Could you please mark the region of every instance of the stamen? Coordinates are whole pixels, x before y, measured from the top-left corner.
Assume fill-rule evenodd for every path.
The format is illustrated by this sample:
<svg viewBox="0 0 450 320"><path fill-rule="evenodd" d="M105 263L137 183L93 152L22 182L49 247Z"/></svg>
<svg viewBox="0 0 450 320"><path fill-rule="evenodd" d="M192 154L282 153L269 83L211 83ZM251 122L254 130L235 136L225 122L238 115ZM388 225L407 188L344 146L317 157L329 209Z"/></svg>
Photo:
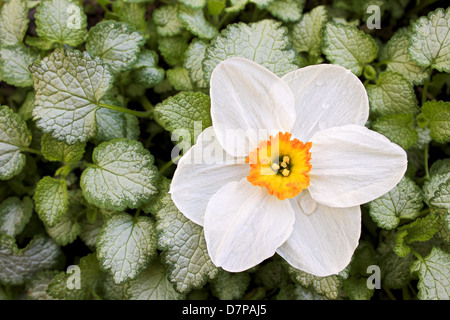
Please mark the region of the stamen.
<svg viewBox="0 0 450 320"><path fill-rule="evenodd" d="M277 163L273 163L271 167L276 173L280 168L280 167Z"/></svg>
<svg viewBox="0 0 450 320"><path fill-rule="evenodd" d="M253 185L267 188L270 194L274 195L280 200L293 198L299 194L310 185L309 173L311 169L310 161L311 159L310 147L311 149L311 142L304 143L295 138L291 140L291 134L281 132L274 137L270 136L269 140L260 142L258 148L251 152L245 161L250 164L250 171L247 180ZM255 159L254 163L250 163L250 159Z"/></svg>

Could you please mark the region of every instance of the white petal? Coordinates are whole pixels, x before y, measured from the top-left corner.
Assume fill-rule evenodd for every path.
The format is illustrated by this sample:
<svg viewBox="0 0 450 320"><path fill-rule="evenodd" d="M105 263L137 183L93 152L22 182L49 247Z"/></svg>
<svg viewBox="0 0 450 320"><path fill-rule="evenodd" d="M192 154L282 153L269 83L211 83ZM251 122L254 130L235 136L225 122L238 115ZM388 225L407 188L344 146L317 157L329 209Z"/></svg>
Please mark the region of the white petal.
<svg viewBox="0 0 450 320"><path fill-rule="evenodd" d="M242 58L230 58L220 63L214 70L211 77L210 91L211 99L211 113L213 125L219 141L226 151L234 156L244 156L256 148L260 140L267 140L269 134L275 134L279 132L290 132L295 121L294 96L286 83L270 71L255 62Z"/></svg>
<svg viewBox="0 0 450 320"><path fill-rule="evenodd" d="M170 191L172 199L179 210L188 218L199 225L203 225L203 221L207 204L213 194L227 183L233 181L238 181L249 174L249 167L244 158L234 158L227 154L222 148L215 137L213 127L209 127L200 134L195 145L180 159L172 180Z"/></svg>
<svg viewBox="0 0 450 320"><path fill-rule="evenodd" d="M298 203L300 206L304 214L309 215L313 213L317 208L318 204L311 196L308 190L306 189L305 189L295 198Z"/></svg>
<svg viewBox="0 0 450 320"><path fill-rule="evenodd" d="M295 96L296 120L292 131L296 137L302 141L308 141L316 132L327 128L352 124L364 125L368 118L369 112L369 105L367 93L361 81L350 71L340 66L323 64L319 65L308 66L289 73L281 78L288 84Z"/></svg>
<svg viewBox="0 0 450 320"><path fill-rule="evenodd" d="M296 268L311 274L321 277L339 273L349 264L352 256L358 244L361 228L361 216L360 207L356 206L348 208L333 208L319 204L314 212L307 216L303 211L295 198L289 200L296 213L294 227L290 237L277 251L289 264Z"/></svg>
<svg viewBox="0 0 450 320"><path fill-rule="evenodd" d="M399 146L391 142L384 136L365 127L356 125L330 128L317 133L312 137L311 160L310 185L308 189L313 199L320 203L334 207L348 207L363 204L379 197L394 188L404 175L407 167L407 159L406 152Z"/></svg>
<svg viewBox="0 0 450 320"><path fill-rule="evenodd" d="M214 264L230 272L238 272L246 270L258 264L273 255L278 247L290 236L294 222L294 212L289 201L281 201L274 196L269 195L267 189L251 185L245 178L238 182L231 182L222 188L213 196L208 204L205 217L204 230L209 254Z"/></svg>

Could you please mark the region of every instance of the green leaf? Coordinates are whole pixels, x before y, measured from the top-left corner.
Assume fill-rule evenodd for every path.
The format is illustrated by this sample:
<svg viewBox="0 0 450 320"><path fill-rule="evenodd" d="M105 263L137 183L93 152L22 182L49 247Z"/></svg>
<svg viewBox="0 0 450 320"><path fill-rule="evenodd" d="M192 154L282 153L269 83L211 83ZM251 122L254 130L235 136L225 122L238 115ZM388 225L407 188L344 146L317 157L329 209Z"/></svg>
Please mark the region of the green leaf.
<svg viewBox="0 0 450 320"><path fill-rule="evenodd" d="M329 300L328 298L323 295L317 293L317 292L310 288L305 288L304 286L296 284L294 290L294 300Z"/></svg>
<svg viewBox="0 0 450 320"><path fill-rule="evenodd" d="M408 245L416 241L426 241L430 240L433 236L439 229L441 220L440 216L436 214L431 213L423 218L416 219L414 222L404 225L398 228L399 233L397 235L397 244L394 250L400 257L404 257L410 250Z"/></svg>
<svg viewBox="0 0 450 320"><path fill-rule="evenodd" d="M101 297L105 300L128 300L126 293L127 284L121 285L116 285L113 280L111 276L108 274L106 274L103 281L102 286L103 296Z"/></svg>
<svg viewBox="0 0 450 320"><path fill-rule="evenodd" d="M419 113L418 102L413 87L409 81L399 74L391 71L387 71L380 74L376 85L367 85L367 91L369 98L371 110L374 115L385 115L401 113L408 113L415 114Z"/></svg>
<svg viewBox="0 0 450 320"><path fill-rule="evenodd" d="M367 286L367 279L365 278L349 277L351 278L346 279L343 283L344 288L350 299L351 300L369 300L371 299L373 295L375 290L373 289L369 289Z"/></svg>
<svg viewBox="0 0 450 320"><path fill-rule="evenodd" d="M418 134L414 127L414 118L413 114L391 114L380 117L374 122L372 124L372 128L383 135L387 137L392 142L397 144L406 150L408 149L416 143L418 139Z"/></svg>
<svg viewBox="0 0 450 320"><path fill-rule="evenodd" d="M137 140L140 134L139 121L137 117L133 115L110 109L102 108L96 112L97 133L95 137L95 141L107 141L118 138L127 138L133 140ZM100 102L119 107L124 108L124 104L123 99L117 99L110 95L106 95L105 98Z"/></svg>
<svg viewBox="0 0 450 320"><path fill-rule="evenodd" d="M16 244L14 238L6 235L0 235L0 283L7 285L21 285L31 278L37 273L41 271L51 269L57 266L62 255L61 250L53 240L43 235L36 235L25 248L19 249Z"/></svg>
<svg viewBox="0 0 450 320"><path fill-rule="evenodd" d="M82 174L80 183L83 194L88 202L101 208L121 211L127 208L137 208L146 203L157 191L155 183L158 175L157 168L153 165L154 159L150 152L144 148L140 142L123 138L112 140L108 142L104 142L94 149L92 157L94 165L89 166Z"/></svg>
<svg viewBox="0 0 450 320"><path fill-rule="evenodd" d="M120 21L127 23L136 29L144 32L146 28L146 22L145 18L146 12L146 5L141 3L137 3L116 1L113 4L113 10L118 13Z"/></svg>
<svg viewBox="0 0 450 320"><path fill-rule="evenodd" d="M290 28L290 36L293 48L298 52L308 52L312 56L317 57L321 55L322 51L322 38L323 30L328 19L327 16L327 12L325 6L318 6L309 12L303 15L299 21Z"/></svg>
<svg viewBox="0 0 450 320"><path fill-rule="evenodd" d="M3 201L0 205L0 234L5 234L13 237L21 233L31 217L33 212L33 202L29 197L25 197L21 200L20 198L13 196L15 197L10 197Z"/></svg>
<svg viewBox="0 0 450 320"><path fill-rule="evenodd" d="M259 9L263 9L267 8L270 4L278 0L247 0L250 2L256 4Z"/></svg>
<svg viewBox="0 0 450 320"><path fill-rule="evenodd" d="M21 153L21 148L25 148L29 146L31 142L31 134L26 125L19 115L15 113L7 106L0 106L0 180L7 180L21 172L26 162L26 158L24 154Z"/></svg>
<svg viewBox="0 0 450 320"><path fill-rule="evenodd" d="M299 20L301 16L305 2L305 0L276 0L271 3L266 9L275 17L286 23L291 22L295 22Z"/></svg>
<svg viewBox="0 0 450 320"><path fill-rule="evenodd" d="M112 275L114 282L118 285L137 278L142 271L146 270L149 265L151 260L156 254L156 237L154 223L149 217L140 217L134 218L128 214L124 213L119 213L106 221L101 230L97 243L97 255L101 268Z"/></svg>
<svg viewBox="0 0 450 320"><path fill-rule="evenodd" d="M188 47L188 39L181 35L170 37L164 37L158 38L158 48L160 52L164 59L168 64L173 66L182 63L184 59L184 54Z"/></svg>
<svg viewBox="0 0 450 320"><path fill-rule="evenodd" d="M429 12L428 17L422 17L417 20L413 27L413 32L410 38L410 45L408 49L412 59L417 62L419 66L427 67L429 66L439 71L450 72L450 66L449 62L450 56L450 10L448 7L445 12L444 10L440 8L430 13Z"/></svg>
<svg viewBox="0 0 450 320"><path fill-rule="evenodd" d="M295 52L291 47L290 41L287 34L287 29L281 25L281 22L266 19L255 23L247 24L241 22L229 25L222 31L220 35L213 39L210 46L206 51L203 63L204 81L209 84L212 72L217 65L228 58L235 57L243 57L254 61L280 76L297 69Z"/></svg>
<svg viewBox="0 0 450 320"><path fill-rule="evenodd" d="M188 70L183 67L175 67L175 68L167 70L167 78L172 86L173 86L175 90L182 91L192 91L193 87L192 83L190 79Z"/></svg>
<svg viewBox="0 0 450 320"><path fill-rule="evenodd" d="M65 142L56 140L52 136L48 134L44 134L41 140L42 151L43 155L47 160L63 162L68 164L72 164L80 161L83 156L85 149L86 143L76 143L72 145L67 145Z"/></svg>
<svg viewBox="0 0 450 320"><path fill-rule="evenodd" d="M139 136L140 131L138 118L134 115L128 114L114 110L104 108L100 108L96 113L96 119L98 131L95 137L96 140L104 141L108 141L113 139L122 138L126 138L132 140L137 140Z"/></svg>
<svg viewBox="0 0 450 320"><path fill-rule="evenodd" d="M37 28L36 29L37 34L44 40L48 42L61 44L67 44L75 47L84 42L87 29L87 18L83 10L78 1L72 0L42 0L35 15Z"/></svg>
<svg viewBox="0 0 450 320"><path fill-rule="evenodd" d="M48 42L38 37L35 37L27 35L25 39L25 43L30 46L40 50L48 51L52 49L57 47L58 45L59 44L55 43Z"/></svg>
<svg viewBox="0 0 450 320"><path fill-rule="evenodd" d="M209 40L215 37L218 33L217 28L206 20L202 9L193 9L187 6L180 5L178 8L178 17L184 27L200 38Z"/></svg>
<svg viewBox="0 0 450 320"><path fill-rule="evenodd" d="M450 171L442 172L437 171L439 172L434 172L429 180L425 181L424 186L423 184L424 199L427 204L430 204L431 199L435 198L435 193L439 190L440 186L445 183L450 179Z"/></svg>
<svg viewBox="0 0 450 320"><path fill-rule="evenodd" d="M100 57L102 61L110 65L113 72L115 74L119 72L130 70L135 62L137 61L137 57L145 40L141 32L136 30L128 24L111 20L105 20L100 22L90 29L86 42L86 50L93 55Z"/></svg>
<svg viewBox="0 0 450 320"><path fill-rule="evenodd" d="M160 192L156 198L149 204L148 210L155 214L157 222L156 226L158 233L158 248L163 250L162 257L163 263L169 267L168 271L168 275L170 282L174 283L176 291L182 293L186 293L193 289L202 287L209 279L213 279L218 275L219 269L214 265L209 256L206 245L203 228L188 219L177 209L168 192L170 183L170 180L163 178L160 187Z"/></svg>
<svg viewBox="0 0 450 320"><path fill-rule="evenodd" d="M75 241L78 236L82 231L81 225L78 221L77 216L77 212L74 212L69 209L69 212L63 215L59 221L52 227L46 227L47 232L52 238L55 242L61 246L65 246Z"/></svg>
<svg viewBox="0 0 450 320"><path fill-rule="evenodd" d="M433 163L431 167L430 168L430 174L431 176L443 174L450 172L450 158L447 158L443 159L439 159Z"/></svg>
<svg viewBox="0 0 450 320"><path fill-rule="evenodd" d="M212 286L212 292L218 299L223 300L233 300L240 299L243 297L251 279L250 275L246 272L232 273L226 272L224 271L211 282Z"/></svg>
<svg viewBox="0 0 450 320"><path fill-rule="evenodd" d="M205 82L204 77L204 73L202 68L202 64L208 44L206 41L198 39L194 39L190 44L188 48L185 53L184 68L188 70L188 73L191 80L198 88L208 88L208 83Z"/></svg>
<svg viewBox="0 0 450 320"><path fill-rule="evenodd" d="M434 195L430 200L430 205L437 207L446 209L450 212L450 178L444 183L440 184Z"/></svg>
<svg viewBox="0 0 450 320"><path fill-rule="evenodd" d="M374 200L369 203L370 215L380 228L390 230L396 227L400 221L400 219L414 219L420 215L420 211L423 205L423 197L420 189L412 180L405 176L393 189L384 195Z"/></svg>
<svg viewBox="0 0 450 320"><path fill-rule="evenodd" d="M196 130L201 129L195 127L195 122L201 121L201 128L202 132L206 128L212 125L212 122L210 114L210 97L200 92L181 92L165 100L154 108L157 116L162 122L165 129L171 132L184 129L189 131L191 138L191 143L193 143L197 137L195 137Z"/></svg>
<svg viewBox="0 0 450 320"><path fill-rule="evenodd" d="M86 245L87 246L91 248L95 248L96 246L97 240L104 221L102 217L99 217L99 213L96 220L93 223L89 222L87 218L82 219L80 223L81 225L81 231L79 235L80 238Z"/></svg>
<svg viewBox="0 0 450 320"><path fill-rule="evenodd" d="M112 85L113 77L108 67L102 64L99 58L93 57L86 52L55 50L52 54L30 67L34 80L34 87L36 92L35 103L35 108L33 112L37 127L46 133L50 133L55 139L71 144L79 142L85 142L95 136L97 129L95 115L99 102Z"/></svg>
<svg viewBox="0 0 450 320"><path fill-rule="evenodd" d="M423 84L430 76L430 69L419 66L410 56L408 50L409 40L410 36L409 32L405 32L401 31L396 33L387 43L381 52L380 57L380 61L386 61L387 71L392 71L400 74L415 85Z"/></svg>
<svg viewBox="0 0 450 320"><path fill-rule="evenodd" d="M48 286L47 293L52 297L56 299L69 300L89 300L95 298L100 290L102 284L103 274L100 268L94 252L81 258L78 265L80 278L80 289L74 288L69 290L68 284L69 278L73 274L69 272L62 272L57 275Z"/></svg>
<svg viewBox="0 0 450 320"><path fill-rule="evenodd" d="M207 5L208 13L214 16L217 16L221 14L226 5L226 0L208 0Z"/></svg>
<svg viewBox="0 0 450 320"><path fill-rule="evenodd" d="M418 298L422 300L450 300L450 255L438 247L434 247L429 255L422 260L416 260L411 267L411 272L417 272L419 277L418 290L419 288Z"/></svg>
<svg viewBox="0 0 450 320"><path fill-rule="evenodd" d="M412 277L410 271L410 267L413 260L414 262L414 256L412 253L406 254L403 258L398 256L393 250L396 245L396 233L391 232L377 248L378 260L378 264L380 268L383 285L393 289L400 289L409 284Z"/></svg>
<svg viewBox="0 0 450 320"><path fill-rule="evenodd" d="M29 91L31 92L28 92L26 97L25 100L20 108L19 107L18 113L24 121L30 120L32 117L32 111L33 113L35 95L34 91Z"/></svg>
<svg viewBox="0 0 450 320"><path fill-rule="evenodd" d="M327 23L323 37L323 51L329 61L351 70L356 76L361 76L364 65L371 62L377 57L378 48L371 36L354 27L341 24L331 23Z"/></svg>
<svg viewBox="0 0 450 320"><path fill-rule="evenodd" d="M133 81L139 84L143 85L147 88L152 87L162 82L165 73L164 69L158 66L158 57L157 52L145 49L140 52L140 53L131 73L131 77Z"/></svg>
<svg viewBox="0 0 450 320"><path fill-rule="evenodd" d="M11 0L4 3L1 9L0 16L0 46L14 45L18 44L22 42L27 30L29 21L28 16L28 9L26 0Z"/></svg>
<svg viewBox="0 0 450 320"><path fill-rule="evenodd" d="M193 9L199 9L203 8L206 4L206 1L208 0L178 0L178 2L184 4L184 5L189 7Z"/></svg>
<svg viewBox="0 0 450 320"><path fill-rule="evenodd" d="M290 276L293 281L300 284L304 287L309 288L311 287L316 292L321 295L325 295L329 299L337 299L341 287L343 283L341 277L338 275L333 275L325 277L321 277L315 276L294 268L288 264L288 272Z"/></svg>
<svg viewBox="0 0 450 320"><path fill-rule="evenodd" d="M178 5L166 5L158 8L154 10L153 15L153 19L156 25L157 34L163 37L167 37L179 35L184 29L184 27L182 23L178 17Z"/></svg>
<svg viewBox="0 0 450 320"><path fill-rule="evenodd" d="M228 13L233 13L238 12L244 9L249 0L230 0L231 7L228 7L224 10Z"/></svg>
<svg viewBox="0 0 450 320"><path fill-rule="evenodd" d="M61 219L63 215L67 212L69 200L69 197L65 180L58 180L48 176L46 176L38 182L34 196L35 206L40 218L45 224L48 227L54 227Z"/></svg>
<svg viewBox="0 0 450 320"><path fill-rule="evenodd" d="M163 265L158 261L154 261L145 272L144 272L135 280L128 283L126 289L126 295L131 300L179 300L184 299L185 296L175 291L173 285L168 280L166 271Z"/></svg>
<svg viewBox="0 0 450 320"><path fill-rule="evenodd" d="M9 84L18 87L27 87L33 85L33 79L28 68L28 66L40 58L39 54L33 50L22 45L15 45L17 46L0 47L0 77Z"/></svg>
<svg viewBox="0 0 450 320"><path fill-rule="evenodd" d="M43 271L36 274L31 280L26 283L26 295L29 300L55 300L50 296L48 295L46 291L53 278L60 272L56 271Z"/></svg>
<svg viewBox="0 0 450 320"><path fill-rule="evenodd" d="M283 285L288 282L290 278L289 275L286 271L285 265L286 263L285 261L276 256L272 260L268 262L261 266L258 266L254 277L254 281L256 285L262 286L271 289L275 289Z"/></svg>
<svg viewBox="0 0 450 320"><path fill-rule="evenodd" d="M430 135L432 139L438 142L443 143L450 141L450 102L438 101L427 101L422 107L420 118L421 118L418 122L420 121L426 124L430 130Z"/></svg>

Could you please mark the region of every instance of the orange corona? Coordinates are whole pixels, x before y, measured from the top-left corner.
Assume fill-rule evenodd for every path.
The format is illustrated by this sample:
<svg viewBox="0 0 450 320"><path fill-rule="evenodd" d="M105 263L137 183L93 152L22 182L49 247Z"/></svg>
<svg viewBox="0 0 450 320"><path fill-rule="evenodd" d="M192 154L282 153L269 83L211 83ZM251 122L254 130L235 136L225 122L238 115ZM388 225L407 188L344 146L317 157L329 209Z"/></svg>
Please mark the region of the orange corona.
<svg viewBox="0 0 450 320"><path fill-rule="evenodd" d="M269 140L260 142L258 148L251 152L245 160L249 163L251 168L247 180L254 185L267 188L270 194L276 196L281 200L293 198L309 186L310 182L309 173L312 167L310 163L311 157L310 149L311 147L311 142L304 143L295 138L291 140L291 134L279 132L275 137L270 136Z"/></svg>

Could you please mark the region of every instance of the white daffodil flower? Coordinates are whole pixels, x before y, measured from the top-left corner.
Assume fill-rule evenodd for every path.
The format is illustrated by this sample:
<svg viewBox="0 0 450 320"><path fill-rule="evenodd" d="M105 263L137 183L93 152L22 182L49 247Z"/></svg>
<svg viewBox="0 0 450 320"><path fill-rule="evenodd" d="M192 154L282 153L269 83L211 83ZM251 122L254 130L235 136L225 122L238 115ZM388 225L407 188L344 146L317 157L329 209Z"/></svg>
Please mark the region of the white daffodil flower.
<svg viewBox="0 0 450 320"><path fill-rule="evenodd" d="M368 98L364 87L358 78L347 69L334 65L313 65L291 72L280 78L262 66L243 58L231 58L219 64L212 73L210 86L212 126L203 131L196 143L180 160L172 181L170 192L177 207L186 217L203 227L210 257L215 265L231 272L239 272L250 268L277 253L295 268L317 276L335 275L348 265L358 244L361 230L361 205L389 192L403 178L407 165L407 157L404 150L381 135L365 127L369 112ZM198 156L214 153L214 159L223 161L198 161ZM252 133L263 130L268 134L262 138Z"/></svg>

